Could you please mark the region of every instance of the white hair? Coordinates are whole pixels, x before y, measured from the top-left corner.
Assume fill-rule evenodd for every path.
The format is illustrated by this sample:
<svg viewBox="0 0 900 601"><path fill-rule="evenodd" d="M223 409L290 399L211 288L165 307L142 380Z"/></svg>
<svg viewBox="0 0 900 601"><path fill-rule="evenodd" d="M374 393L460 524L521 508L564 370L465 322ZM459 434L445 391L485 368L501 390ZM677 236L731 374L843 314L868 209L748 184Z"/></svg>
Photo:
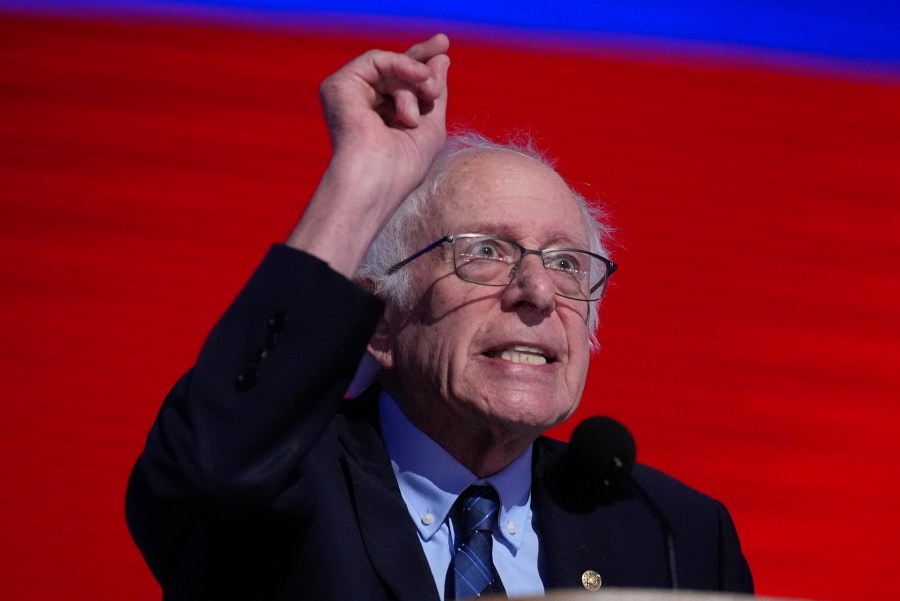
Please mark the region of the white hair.
<svg viewBox="0 0 900 601"><path fill-rule="evenodd" d="M387 224L370 246L356 275L356 279L368 282L377 296L399 308L411 308L413 301L410 292L410 271L404 268L388 276L389 268L418 250L418 246L427 242L422 240L422 225L430 205L447 176L451 163L461 154L468 151L510 151L533 159L555 171L555 163L536 147L530 136L518 134L505 143L495 142L477 132L464 131L450 135L434 161L422 183L403 201ZM590 205L580 193L568 186L580 210L590 243L590 251L605 257L609 256L604 244L612 230L604 221L605 214L598 208ZM599 323L598 310L599 301L590 302L588 323L592 348L597 349L596 329Z"/></svg>

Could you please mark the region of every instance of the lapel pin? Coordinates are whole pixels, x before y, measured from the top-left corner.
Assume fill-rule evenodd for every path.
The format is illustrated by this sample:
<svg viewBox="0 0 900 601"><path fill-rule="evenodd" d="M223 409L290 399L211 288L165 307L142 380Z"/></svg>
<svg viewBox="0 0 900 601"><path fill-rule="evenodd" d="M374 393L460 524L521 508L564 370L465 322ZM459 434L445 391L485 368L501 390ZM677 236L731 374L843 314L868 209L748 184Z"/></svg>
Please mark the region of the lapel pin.
<svg viewBox="0 0 900 601"><path fill-rule="evenodd" d="M601 588L602 582L599 573L593 570L587 570L582 574L581 579L582 584L585 589L593 592L597 591Z"/></svg>

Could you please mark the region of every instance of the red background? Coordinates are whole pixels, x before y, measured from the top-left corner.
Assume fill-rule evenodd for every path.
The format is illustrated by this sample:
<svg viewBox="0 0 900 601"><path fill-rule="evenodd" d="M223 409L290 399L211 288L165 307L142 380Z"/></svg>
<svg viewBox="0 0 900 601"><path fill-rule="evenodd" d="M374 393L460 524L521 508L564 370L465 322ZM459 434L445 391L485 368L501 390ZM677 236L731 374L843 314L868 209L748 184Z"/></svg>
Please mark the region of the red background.
<svg viewBox="0 0 900 601"><path fill-rule="evenodd" d="M617 50L581 52L496 44L454 35L450 121L497 135L525 127L559 159L559 170L585 193L606 203L618 232L615 258L621 265L602 309L601 343L578 418L599 412L620 418L635 432L642 459L723 500L732 511L761 594L841 600L891 597L900 563L898 370L900 327L900 86L898 82L769 65ZM164 394L193 358L206 333L272 241L281 240L299 214L327 160L327 136L320 120L316 89L321 78L369 46L400 48L411 38L398 34L339 36L313 32L258 32L168 23L109 23L0 16L0 259L3 399L0 405L0 592L5 599L155 599L160 592L125 530L123 504L125 481ZM570 425L553 433L567 438Z"/></svg>

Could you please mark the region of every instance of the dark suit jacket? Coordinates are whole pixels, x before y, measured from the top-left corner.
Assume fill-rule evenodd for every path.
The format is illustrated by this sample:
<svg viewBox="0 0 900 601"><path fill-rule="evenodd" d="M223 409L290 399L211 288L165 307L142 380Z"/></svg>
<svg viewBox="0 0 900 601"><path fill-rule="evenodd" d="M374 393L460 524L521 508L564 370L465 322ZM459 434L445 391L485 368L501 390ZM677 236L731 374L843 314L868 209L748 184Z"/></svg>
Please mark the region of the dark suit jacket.
<svg viewBox="0 0 900 601"><path fill-rule="evenodd" d="M438 594L380 436L376 407L377 389L349 401L343 396L382 309L379 302L311 256L276 245L208 337L195 366L176 385L164 403L128 484L127 515L131 531L168 599L270 599L437 600ZM669 587L668 560L659 523L644 501L622 489L584 507L544 479L567 446L543 437L535 442L532 506L540 542L542 575L547 588L580 587L582 574L590 568L600 574L604 586ZM638 466L633 474L671 522L675 540L681 588L752 591L752 580L731 521L723 505L650 468Z"/></svg>

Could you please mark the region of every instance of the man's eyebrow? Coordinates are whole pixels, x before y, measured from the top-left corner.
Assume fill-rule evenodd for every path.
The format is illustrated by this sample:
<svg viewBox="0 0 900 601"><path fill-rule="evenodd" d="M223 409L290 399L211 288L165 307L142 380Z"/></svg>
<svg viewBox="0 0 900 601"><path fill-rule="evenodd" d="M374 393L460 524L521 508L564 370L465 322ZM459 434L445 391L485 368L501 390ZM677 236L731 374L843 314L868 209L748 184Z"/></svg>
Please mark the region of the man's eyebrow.
<svg viewBox="0 0 900 601"><path fill-rule="evenodd" d="M587 242L582 239L576 239L565 233L555 231L544 248L564 248L589 249Z"/></svg>
<svg viewBox="0 0 900 601"><path fill-rule="evenodd" d="M464 227L465 231L452 232L455 233L475 233L492 235L507 238L513 240L518 236L518 232L514 231L512 228L505 224L493 222L477 222L468 224Z"/></svg>
<svg viewBox="0 0 900 601"><path fill-rule="evenodd" d="M492 235L518 242L525 235L522 231L507 224L492 222L476 222L467 224L464 228L453 232L448 232L448 235L453 234L474 233ZM588 249L589 245L583 240L574 237L569 233L559 229L550 231L548 236L541 238L547 240L543 248L578 248Z"/></svg>

